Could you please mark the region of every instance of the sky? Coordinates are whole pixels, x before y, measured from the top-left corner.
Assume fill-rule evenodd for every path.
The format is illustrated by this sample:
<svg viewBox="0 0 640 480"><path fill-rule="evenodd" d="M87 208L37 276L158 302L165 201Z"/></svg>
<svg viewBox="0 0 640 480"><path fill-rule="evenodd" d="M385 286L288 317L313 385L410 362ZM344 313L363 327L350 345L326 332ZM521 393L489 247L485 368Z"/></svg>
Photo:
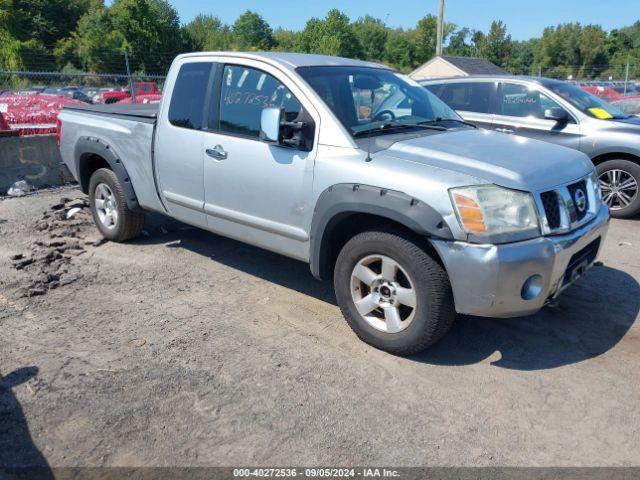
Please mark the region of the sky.
<svg viewBox="0 0 640 480"><path fill-rule="evenodd" d="M500 19L505 22L513 39L522 40L541 35L545 26L577 21L584 24L599 24L608 30L628 25L640 19L640 0L446 0L445 21L487 32L493 19ZM290 0L169 0L178 11L182 22L187 23L199 13L213 14L230 24L247 9L259 12L274 28L279 27L296 30L302 29L308 18L325 16L329 9L338 8L354 20L367 14L386 20L389 26L411 28L427 13L437 14L438 0Z"/></svg>

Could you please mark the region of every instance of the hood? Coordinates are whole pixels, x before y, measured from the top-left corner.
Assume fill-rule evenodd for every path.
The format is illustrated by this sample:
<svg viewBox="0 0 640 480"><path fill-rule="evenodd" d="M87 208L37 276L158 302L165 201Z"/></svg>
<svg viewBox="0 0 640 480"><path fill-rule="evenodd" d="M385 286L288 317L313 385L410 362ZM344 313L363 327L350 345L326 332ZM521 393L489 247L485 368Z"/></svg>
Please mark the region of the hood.
<svg viewBox="0 0 640 480"><path fill-rule="evenodd" d="M381 153L401 159L469 175L485 181L509 188L527 191L536 191L550 188L576 179L586 175L593 171L593 165L586 155L578 151L548 143L527 138L480 129L459 129L436 135L430 135L397 142Z"/></svg>
<svg viewBox="0 0 640 480"><path fill-rule="evenodd" d="M609 120L607 121L611 122L615 122L619 127L631 127L635 133L636 132L639 131L640 125L640 116L633 115L629 117L621 119Z"/></svg>

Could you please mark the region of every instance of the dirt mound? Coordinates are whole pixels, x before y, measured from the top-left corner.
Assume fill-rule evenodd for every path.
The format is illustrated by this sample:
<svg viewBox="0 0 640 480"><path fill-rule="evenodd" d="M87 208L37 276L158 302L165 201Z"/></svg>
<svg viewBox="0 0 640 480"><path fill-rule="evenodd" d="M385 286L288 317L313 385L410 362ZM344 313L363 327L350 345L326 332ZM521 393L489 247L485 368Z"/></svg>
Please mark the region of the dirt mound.
<svg viewBox="0 0 640 480"><path fill-rule="evenodd" d="M34 224L34 230L41 233L40 238L32 243L27 252L16 254L10 257L13 267L18 270L22 270L29 274L31 278L30 282L23 288L23 296L45 295L49 290L73 283L82 278L81 274L74 271L73 266L73 258L86 253L85 247L89 245L98 246L103 243L104 239L88 239L80 233L83 227L93 223L87 198L71 198L63 197L42 214L41 218Z"/></svg>

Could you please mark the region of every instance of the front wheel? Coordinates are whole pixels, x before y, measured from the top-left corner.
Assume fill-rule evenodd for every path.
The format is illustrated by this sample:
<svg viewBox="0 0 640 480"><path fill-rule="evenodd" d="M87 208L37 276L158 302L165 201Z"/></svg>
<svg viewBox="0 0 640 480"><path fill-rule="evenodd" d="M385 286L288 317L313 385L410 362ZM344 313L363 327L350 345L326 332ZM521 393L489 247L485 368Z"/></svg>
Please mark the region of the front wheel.
<svg viewBox="0 0 640 480"><path fill-rule="evenodd" d="M372 231L358 234L345 244L337 259L334 274L334 284L337 300L345 319L360 339L373 346L397 355L410 355L421 351L438 341L449 329L455 317L454 302L447 274L443 267L416 242L392 232Z"/></svg>
<svg viewBox="0 0 640 480"><path fill-rule="evenodd" d="M89 182L89 201L94 221L100 232L106 239L118 242L125 241L136 237L141 233L144 226L144 213L132 211L128 208L122 187L114 172L104 167L94 172Z"/></svg>
<svg viewBox="0 0 640 480"><path fill-rule="evenodd" d="M597 166L597 170L604 201L608 206L613 217L620 218L630 218L640 213L640 195L639 191L640 181L640 165L631 161L622 159L605 161Z"/></svg>

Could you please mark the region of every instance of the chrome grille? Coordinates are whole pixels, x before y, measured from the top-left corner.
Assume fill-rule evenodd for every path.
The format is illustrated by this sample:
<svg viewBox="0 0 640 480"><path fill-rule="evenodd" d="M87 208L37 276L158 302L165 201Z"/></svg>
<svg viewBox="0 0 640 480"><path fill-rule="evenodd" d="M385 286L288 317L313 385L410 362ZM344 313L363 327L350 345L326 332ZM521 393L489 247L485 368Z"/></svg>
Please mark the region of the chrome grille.
<svg viewBox="0 0 640 480"><path fill-rule="evenodd" d="M555 229L559 228L561 224L560 207L559 198L556 191L551 191L543 192L541 195L541 200L544 208L544 212L550 229Z"/></svg>
<svg viewBox="0 0 640 480"><path fill-rule="evenodd" d="M600 192L595 175L589 175L578 180L557 187L553 189L540 192L536 196L536 201L542 221L542 229L544 234L556 234L565 233L575 229L588 222L597 215L602 204L600 196Z"/></svg>

